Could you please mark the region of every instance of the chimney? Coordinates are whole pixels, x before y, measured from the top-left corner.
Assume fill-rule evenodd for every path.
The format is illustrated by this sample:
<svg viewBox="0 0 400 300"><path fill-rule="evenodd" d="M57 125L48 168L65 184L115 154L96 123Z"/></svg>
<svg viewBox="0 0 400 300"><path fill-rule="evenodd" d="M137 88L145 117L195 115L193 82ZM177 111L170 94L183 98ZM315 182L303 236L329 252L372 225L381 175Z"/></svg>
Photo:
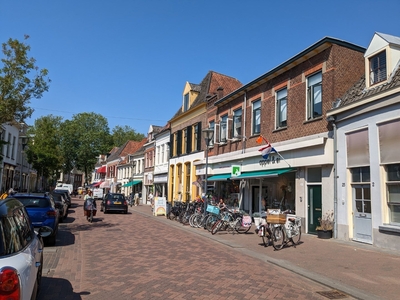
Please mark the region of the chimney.
<svg viewBox="0 0 400 300"><path fill-rule="evenodd" d="M223 94L223 87L219 86L217 89L218 95L218 99L222 99L224 95Z"/></svg>

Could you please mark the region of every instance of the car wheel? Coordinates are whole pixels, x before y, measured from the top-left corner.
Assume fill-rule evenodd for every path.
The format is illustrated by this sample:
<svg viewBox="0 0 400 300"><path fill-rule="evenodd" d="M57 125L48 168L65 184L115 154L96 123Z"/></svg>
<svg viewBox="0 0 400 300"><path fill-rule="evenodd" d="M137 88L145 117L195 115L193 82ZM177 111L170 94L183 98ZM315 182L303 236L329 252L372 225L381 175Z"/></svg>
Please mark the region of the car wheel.
<svg viewBox="0 0 400 300"><path fill-rule="evenodd" d="M53 234L55 235L49 237L47 240L47 244L50 246L55 246L56 242L56 234Z"/></svg>

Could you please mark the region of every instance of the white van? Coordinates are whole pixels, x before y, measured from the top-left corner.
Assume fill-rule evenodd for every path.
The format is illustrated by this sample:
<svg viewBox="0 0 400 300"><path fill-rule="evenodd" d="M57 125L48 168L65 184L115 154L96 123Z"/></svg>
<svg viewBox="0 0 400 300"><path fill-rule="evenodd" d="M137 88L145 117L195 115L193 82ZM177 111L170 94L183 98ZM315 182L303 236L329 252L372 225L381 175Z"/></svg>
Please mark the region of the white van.
<svg viewBox="0 0 400 300"><path fill-rule="evenodd" d="M71 184L61 183L57 183L55 190L56 189L66 189L68 190L70 195L72 194L73 190L73 185Z"/></svg>
<svg viewBox="0 0 400 300"><path fill-rule="evenodd" d="M103 199L103 189L99 188L93 188L92 193L93 191L93 198L96 199Z"/></svg>

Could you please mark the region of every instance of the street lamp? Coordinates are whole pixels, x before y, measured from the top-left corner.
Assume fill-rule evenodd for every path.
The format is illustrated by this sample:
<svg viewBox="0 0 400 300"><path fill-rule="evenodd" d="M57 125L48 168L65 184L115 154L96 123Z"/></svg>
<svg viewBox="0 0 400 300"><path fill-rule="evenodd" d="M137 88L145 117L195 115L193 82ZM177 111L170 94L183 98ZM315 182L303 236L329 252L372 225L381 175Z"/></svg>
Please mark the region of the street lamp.
<svg viewBox="0 0 400 300"><path fill-rule="evenodd" d="M26 136L20 136L22 149L21 150L21 161L20 170L19 187L19 192L22 192L22 181L23 163L23 156L24 150L26 146L28 143L28 137Z"/></svg>
<svg viewBox="0 0 400 300"><path fill-rule="evenodd" d="M208 154L210 141L213 139L214 131L215 130L211 128L207 128L202 130L206 146L206 156L205 175L205 187L204 191L205 191L204 210L204 216L206 213L207 203L207 199L208 179Z"/></svg>

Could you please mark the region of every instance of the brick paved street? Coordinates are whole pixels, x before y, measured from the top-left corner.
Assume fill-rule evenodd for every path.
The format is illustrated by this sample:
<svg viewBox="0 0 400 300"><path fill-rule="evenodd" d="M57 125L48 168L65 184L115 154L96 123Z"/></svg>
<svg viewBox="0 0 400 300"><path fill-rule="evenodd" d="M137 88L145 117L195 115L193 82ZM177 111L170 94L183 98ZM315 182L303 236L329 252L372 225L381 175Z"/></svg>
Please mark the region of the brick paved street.
<svg viewBox="0 0 400 300"><path fill-rule="evenodd" d="M239 299L340 299L333 297L342 294L342 299L389 299L398 293L398 284L386 280L399 263L400 257L391 253L373 252L363 248L357 248L359 252L382 257L377 264L393 268L390 274L380 274L376 281L379 286L374 286L367 274L360 273L356 277L348 263L350 258L357 261L357 257L340 258L341 251L349 252L348 245L330 241L317 240L314 236L303 235L304 243L295 248L291 247L275 252L271 246L266 248L260 245L261 241L255 234L237 235L218 233L214 236L202 229L194 229L169 220L164 217L154 217L150 215L150 208L146 206L132 207L128 214L104 214L100 211L91 225L83 216L82 200L75 199L68 220L60 226L59 239L55 247L45 248L44 276L39 300L56 299ZM331 249L331 253L324 253L325 259L314 256L313 249L319 252ZM349 278L339 271L340 267L349 273ZM386 266L386 262L391 262L391 266Z"/></svg>

